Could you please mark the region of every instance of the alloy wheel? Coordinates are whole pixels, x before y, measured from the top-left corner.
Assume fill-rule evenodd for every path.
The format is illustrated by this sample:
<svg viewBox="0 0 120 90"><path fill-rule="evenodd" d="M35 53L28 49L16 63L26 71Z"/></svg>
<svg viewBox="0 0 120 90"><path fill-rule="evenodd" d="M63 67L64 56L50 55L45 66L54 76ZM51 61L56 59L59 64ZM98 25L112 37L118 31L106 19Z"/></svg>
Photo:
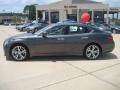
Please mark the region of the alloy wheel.
<svg viewBox="0 0 120 90"><path fill-rule="evenodd" d="M100 54L101 51L100 50L99 46L95 45L91 45L87 47L85 53L86 58L93 60L98 58Z"/></svg>
<svg viewBox="0 0 120 90"><path fill-rule="evenodd" d="M27 51L25 47L21 46L17 46L13 47L11 51L11 56L12 54L13 59L20 61L25 60L27 57Z"/></svg>

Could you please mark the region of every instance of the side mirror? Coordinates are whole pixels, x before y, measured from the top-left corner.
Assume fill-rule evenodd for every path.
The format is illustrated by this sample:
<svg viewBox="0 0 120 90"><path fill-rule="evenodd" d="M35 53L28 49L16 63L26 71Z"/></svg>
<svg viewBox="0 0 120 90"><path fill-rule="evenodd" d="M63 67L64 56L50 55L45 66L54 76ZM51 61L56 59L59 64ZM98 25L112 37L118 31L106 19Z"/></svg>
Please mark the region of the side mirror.
<svg viewBox="0 0 120 90"><path fill-rule="evenodd" d="M47 38L47 33L42 33L42 37L44 38Z"/></svg>

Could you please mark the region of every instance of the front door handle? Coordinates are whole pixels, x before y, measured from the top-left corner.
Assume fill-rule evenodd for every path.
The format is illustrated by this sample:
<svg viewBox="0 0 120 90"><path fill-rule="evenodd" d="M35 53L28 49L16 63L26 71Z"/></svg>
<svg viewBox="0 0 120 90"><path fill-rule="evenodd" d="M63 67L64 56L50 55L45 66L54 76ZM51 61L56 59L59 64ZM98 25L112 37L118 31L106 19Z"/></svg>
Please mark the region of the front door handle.
<svg viewBox="0 0 120 90"><path fill-rule="evenodd" d="M62 41L66 40L63 38L57 38L57 40Z"/></svg>
<svg viewBox="0 0 120 90"><path fill-rule="evenodd" d="M88 39L88 37L82 37L82 39Z"/></svg>

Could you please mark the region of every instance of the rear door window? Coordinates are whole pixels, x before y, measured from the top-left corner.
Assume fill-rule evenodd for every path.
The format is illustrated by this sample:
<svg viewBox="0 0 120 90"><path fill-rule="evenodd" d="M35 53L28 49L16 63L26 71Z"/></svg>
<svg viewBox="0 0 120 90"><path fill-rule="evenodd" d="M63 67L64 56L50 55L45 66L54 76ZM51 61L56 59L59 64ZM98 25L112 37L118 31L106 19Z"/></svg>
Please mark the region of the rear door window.
<svg viewBox="0 0 120 90"><path fill-rule="evenodd" d="M64 31L64 34L79 34L88 33L92 30L87 27L83 26L79 26L75 25L77 26L67 26Z"/></svg>
<svg viewBox="0 0 120 90"><path fill-rule="evenodd" d="M78 27L79 26L69 26L69 34L77 34L79 32Z"/></svg>

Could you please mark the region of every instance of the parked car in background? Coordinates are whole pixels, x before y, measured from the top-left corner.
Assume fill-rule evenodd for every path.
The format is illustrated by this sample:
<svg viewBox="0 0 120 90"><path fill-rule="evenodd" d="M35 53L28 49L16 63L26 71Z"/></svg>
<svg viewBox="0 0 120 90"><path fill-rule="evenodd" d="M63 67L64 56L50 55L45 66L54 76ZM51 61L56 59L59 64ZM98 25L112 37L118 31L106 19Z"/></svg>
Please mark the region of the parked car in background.
<svg viewBox="0 0 120 90"><path fill-rule="evenodd" d="M6 26L10 25L10 22L4 22L3 26L4 25Z"/></svg>
<svg viewBox="0 0 120 90"><path fill-rule="evenodd" d="M21 32L21 31L25 31L25 28L34 24L35 23L24 23L26 24L16 26L16 29Z"/></svg>
<svg viewBox="0 0 120 90"><path fill-rule="evenodd" d="M13 58L12 59L20 61L28 59L28 58L33 56L48 55L82 55L88 59L93 60L99 58L100 55L105 53L112 52L115 46L113 38L111 34L112 33L107 32L104 30L102 31L96 28L92 27L77 23L56 23L58 24L53 24L46 27L40 30L33 34L31 33L22 34L17 36L10 37L10 38L5 40L3 46L4 46L5 56L9 59Z"/></svg>
<svg viewBox="0 0 120 90"><path fill-rule="evenodd" d="M90 23L92 22L88 23L88 26L91 26L97 28L101 30L103 30L107 31L112 32L112 31L111 27L104 23Z"/></svg>
<svg viewBox="0 0 120 90"><path fill-rule="evenodd" d="M50 24L45 20L43 20L39 19L41 20L35 20L31 22L33 23L39 23Z"/></svg>
<svg viewBox="0 0 120 90"><path fill-rule="evenodd" d="M120 33L120 26L116 25L104 24L106 23L102 24L106 27L111 28L111 32L115 34Z"/></svg>
<svg viewBox="0 0 120 90"><path fill-rule="evenodd" d="M47 26L49 24L40 23L36 23L31 26L29 26L25 28L28 34L29 33L34 33L43 28Z"/></svg>
<svg viewBox="0 0 120 90"><path fill-rule="evenodd" d="M120 26L118 25L110 25L111 28L113 33L116 34L120 34Z"/></svg>

